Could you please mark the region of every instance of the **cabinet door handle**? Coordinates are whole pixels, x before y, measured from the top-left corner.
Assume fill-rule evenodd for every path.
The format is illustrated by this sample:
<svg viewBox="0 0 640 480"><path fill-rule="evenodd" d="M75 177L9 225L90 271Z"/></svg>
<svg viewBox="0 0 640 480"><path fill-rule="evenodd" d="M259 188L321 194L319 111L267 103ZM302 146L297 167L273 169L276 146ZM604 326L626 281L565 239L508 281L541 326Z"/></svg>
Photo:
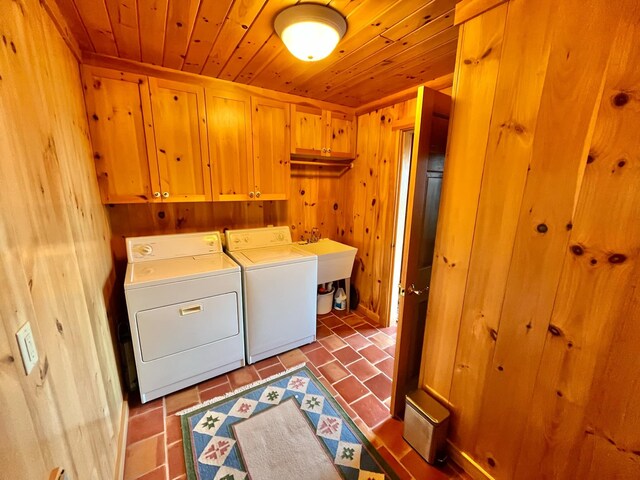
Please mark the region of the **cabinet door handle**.
<svg viewBox="0 0 640 480"><path fill-rule="evenodd" d="M327 149L323 147L322 149L322 153L326 153L327 151Z"/></svg>
<svg viewBox="0 0 640 480"><path fill-rule="evenodd" d="M261 194L259 191L257 192L256 193L256 198L260 198Z"/></svg>
<svg viewBox="0 0 640 480"><path fill-rule="evenodd" d="M249 192L248 196L250 197L248 198L254 198L254 192Z"/></svg>
<svg viewBox="0 0 640 480"><path fill-rule="evenodd" d="M193 305L195 306L185 307L180 309L180 316L184 316L196 313L203 311L203 306L201 305Z"/></svg>
<svg viewBox="0 0 640 480"><path fill-rule="evenodd" d="M331 153L331 148L328 148L327 151L327 153Z"/></svg>
<svg viewBox="0 0 640 480"><path fill-rule="evenodd" d="M159 198L161 197L161 193L158 191L157 191L153 193L153 195L155 198Z"/></svg>
<svg viewBox="0 0 640 480"><path fill-rule="evenodd" d="M169 198L170 195L169 192L165 192L167 191L163 192L162 196L165 198Z"/></svg>

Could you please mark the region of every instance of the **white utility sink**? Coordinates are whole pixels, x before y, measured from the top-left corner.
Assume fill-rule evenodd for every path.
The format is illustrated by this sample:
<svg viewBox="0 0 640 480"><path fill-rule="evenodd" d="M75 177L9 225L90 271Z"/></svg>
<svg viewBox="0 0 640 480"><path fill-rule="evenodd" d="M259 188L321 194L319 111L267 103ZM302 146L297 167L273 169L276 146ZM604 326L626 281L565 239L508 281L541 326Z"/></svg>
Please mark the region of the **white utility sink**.
<svg viewBox="0 0 640 480"><path fill-rule="evenodd" d="M318 256L318 284L350 278L353 265L357 249L353 247L328 239L322 239L315 243L298 243L299 247Z"/></svg>

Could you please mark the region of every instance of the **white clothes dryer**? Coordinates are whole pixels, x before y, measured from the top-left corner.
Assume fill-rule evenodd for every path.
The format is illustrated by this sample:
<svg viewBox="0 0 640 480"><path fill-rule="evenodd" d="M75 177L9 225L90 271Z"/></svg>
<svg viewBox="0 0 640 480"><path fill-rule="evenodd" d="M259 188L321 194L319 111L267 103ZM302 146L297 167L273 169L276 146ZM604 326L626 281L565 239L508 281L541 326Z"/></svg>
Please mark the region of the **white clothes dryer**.
<svg viewBox="0 0 640 480"><path fill-rule="evenodd" d="M126 238L128 264L124 285L141 399L143 403L245 365L244 336L242 317L242 292L240 267L223 253L220 234L216 232L195 233Z"/></svg>

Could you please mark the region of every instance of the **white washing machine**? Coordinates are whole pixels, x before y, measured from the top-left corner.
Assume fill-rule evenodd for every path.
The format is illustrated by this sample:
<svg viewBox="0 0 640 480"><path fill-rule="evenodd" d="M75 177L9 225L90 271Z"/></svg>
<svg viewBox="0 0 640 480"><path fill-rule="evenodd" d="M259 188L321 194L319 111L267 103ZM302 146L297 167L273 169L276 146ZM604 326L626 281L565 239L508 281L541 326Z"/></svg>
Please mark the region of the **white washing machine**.
<svg viewBox="0 0 640 480"><path fill-rule="evenodd" d="M244 336L242 316L242 284L240 267L222 251L221 238L218 232L197 233L126 238L128 264L124 286L130 324L141 399L143 403L245 365Z"/></svg>
<svg viewBox="0 0 640 480"><path fill-rule="evenodd" d="M230 230L226 232L226 251L242 266L247 362L252 363L314 341L316 334L316 320L317 256L301 249L292 242L289 227L269 227L265 228L238 230Z"/></svg>

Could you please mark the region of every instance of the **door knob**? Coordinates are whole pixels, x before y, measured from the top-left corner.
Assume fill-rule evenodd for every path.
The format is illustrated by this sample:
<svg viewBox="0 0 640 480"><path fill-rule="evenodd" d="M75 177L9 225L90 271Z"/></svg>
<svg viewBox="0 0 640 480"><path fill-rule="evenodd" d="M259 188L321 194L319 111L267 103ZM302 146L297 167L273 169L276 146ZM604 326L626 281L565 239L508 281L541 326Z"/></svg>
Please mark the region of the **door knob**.
<svg viewBox="0 0 640 480"><path fill-rule="evenodd" d="M331 148L327 148L327 153L331 153Z"/></svg>
<svg viewBox="0 0 640 480"><path fill-rule="evenodd" d="M161 193L158 191L157 191L153 193L153 195L155 198L159 198L161 197Z"/></svg>
<svg viewBox="0 0 640 480"><path fill-rule="evenodd" d="M165 191L165 193L164 191L162 195L163 197L164 198L168 198L170 196L169 192Z"/></svg>
<svg viewBox="0 0 640 480"><path fill-rule="evenodd" d="M250 197L248 198L254 198L254 192L249 192L248 196Z"/></svg>
<svg viewBox="0 0 640 480"><path fill-rule="evenodd" d="M257 192L256 193L256 198L260 198L261 194L259 191Z"/></svg>
<svg viewBox="0 0 640 480"><path fill-rule="evenodd" d="M422 289L416 289L415 284L412 283L407 289L405 293L410 294L421 295L429 291L429 287L428 285L426 286Z"/></svg>

